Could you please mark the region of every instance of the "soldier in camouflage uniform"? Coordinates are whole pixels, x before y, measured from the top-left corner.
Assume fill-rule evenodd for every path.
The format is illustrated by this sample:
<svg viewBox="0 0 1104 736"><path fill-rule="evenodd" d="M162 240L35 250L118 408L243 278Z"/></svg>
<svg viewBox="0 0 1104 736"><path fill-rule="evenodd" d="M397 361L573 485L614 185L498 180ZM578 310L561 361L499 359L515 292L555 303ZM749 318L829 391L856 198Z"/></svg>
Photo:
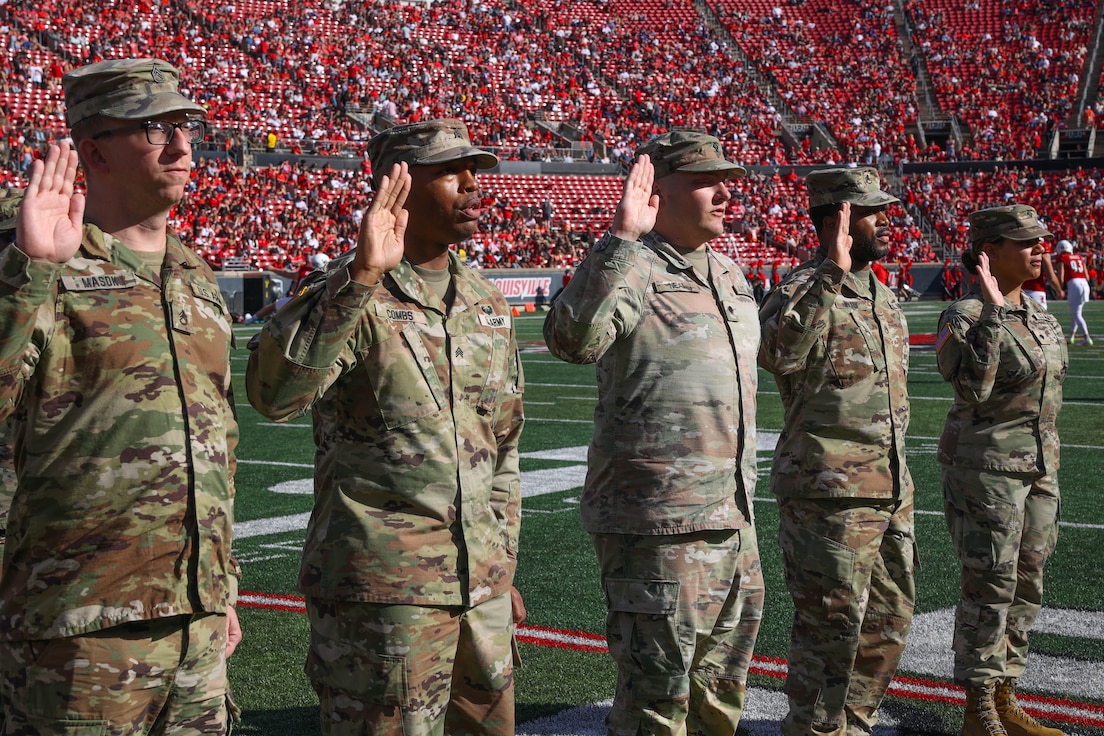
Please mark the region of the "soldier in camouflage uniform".
<svg viewBox="0 0 1104 736"><path fill-rule="evenodd" d="M939 372L954 387L955 397L940 441L938 459L942 466L946 521L962 570L953 644L955 681L966 688L967 702L963 735L1061 736L1061 731L1043 726L1017 706L1014 686L1026 667L1029 632L1041 607L1043 568L1057 542L1060 498L1057 477L1060 445L1056 425L1069 360L1061 326L1044 308L1025 296L1022 285L1041 273L1044 239L1052 235L1039 224L1034 208L1011 204L970 214L970 248L962 254L963 264L978 277L978 288L942 313L936 346Z"/></svg>
<svg viewBox="0 0 1104 736"><path fill-rule="evenodd" d="M16 224L16 240L0 256L0 421L12 413L18 482L9 517L0 591L0 680L7 734L73 733L122 734L222 734L228 732L226 660L240 636L234 609L238 573L231 557L234 451L238 439L230 376L231 322L211 269L166 228L169 211L182 198L190 177L192 137L202 136L204 111L177 91L178 71L159 59L104 61L69 72L62 78L75 151L68 142L50 146L44 160L34 162ZM74 192L78 153L87 175L87 196Z"/></svg>
<svg viewBox="0 0 1104 736"><path fill-rule="evenodd" d="M460 120L434 120L391 128L373 138L368 147L377 194L363 221L356 251L332 262L321 279L278 312L253 342L246 376L250 402L264 415L281 422L312 410L316 445L315 505L308 527L298 587L306 597L312 632L306 670L320 698L324 734L512 734L514 730L512 634L522 606L513 586L520 516L520 481L517 445L523 425L521 368L510 311L501 293L488 280L465 266L448 247L473 235L481 209L476 170L496 166L496 156L472 146Z"/></svg>
<svg viewBox="0 0 1104 736"><path fill-rule="evenodd" d="M14 465L14 454L11 442L9 421L0 421L0 547L2 547L6 533L7 516L15 490L16 480ZM11 244L15 233L15 216L23 195L23 190L10 188L0 194L0 253Z"/></svg>
<svg viewBox="0 0 1104 736"><path fill-rule="evenodd" d="M792 271L770 296L759 312L764 330L758 363L775 376L785 411L784 427L774 453L770 488L778 499L786 581L795 605L786 686L790 709L782 724L783 734L862 734L871 732L877 720L877 709L895 673L912 620L915 597L914 570L913 484L905 462L905 435L910 418L907 393L908 337L906 322L894 294L873 275L871 264L889 253L887 206L898 200L881 190L876 169L859 168L813 171L807 177L811 218L821 243L813 259Z"/></svg>
<svg viewBox="0 0 1104 736"><path fill-rule="evenodd" d="M608 607L607 640L619 672L614 704L606 720L608 734L694 734L731 736L736 730L745 703L746 677L760 623L764 592L752 511L756 469L755 417L757 381L758 316L752 290L736 263L707 245L724 231L724 216L731 197L726 181L746 173L740 165L726 161L717 138L689 131L672 131L639 149L609 231L595 246L545 318L544 334L552 354L571 363L596 363L599 396L582 503L583 526L593 537Z"/></svg>

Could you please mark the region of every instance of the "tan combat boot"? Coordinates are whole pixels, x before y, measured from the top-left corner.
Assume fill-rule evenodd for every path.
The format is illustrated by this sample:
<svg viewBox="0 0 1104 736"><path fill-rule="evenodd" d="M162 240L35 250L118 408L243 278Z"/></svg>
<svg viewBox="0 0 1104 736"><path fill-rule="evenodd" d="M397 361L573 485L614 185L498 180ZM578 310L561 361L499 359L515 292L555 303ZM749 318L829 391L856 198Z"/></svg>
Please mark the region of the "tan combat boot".
<svg viewBox="0 0 1104 736"><path fill-rule="evenodd" d="M1041 724L1021 708L1015 694L1016 678L1005 678L997 683L995 691L995 702L1000 721L1009 736L1064 736L1064 732L1058 729L1048 727Z"/></svg>
<svg viewBox="0 0 1104 736"><path fill-rule="evenodd" d="M995 690L995 684L980 688L965 687L967 701L961 736L1009 736L997 712L994 694Z"/></svg>

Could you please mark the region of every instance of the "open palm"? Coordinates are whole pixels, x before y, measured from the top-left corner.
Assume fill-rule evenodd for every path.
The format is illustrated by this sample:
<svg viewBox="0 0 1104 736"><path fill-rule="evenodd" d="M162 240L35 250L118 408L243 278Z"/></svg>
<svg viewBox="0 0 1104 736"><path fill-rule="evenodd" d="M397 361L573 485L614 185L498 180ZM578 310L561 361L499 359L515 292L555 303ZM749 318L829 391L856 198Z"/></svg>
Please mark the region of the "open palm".
<svg viewBox="0 0 1104 736"><path fill-rule="evenodd" d="M845 271L850 271L852 266L851 249L853 245L853 238L850 234L851 203L844 200L841 204L841 208L833 224L822 229L820 239L823 249L827 256Z"/></svg>
<svg viewBox="0 0 1104 736"><path fill-rule="evenodd" d="M403 208L412 183L406 162L392 166L391 171L382 178L373 201L362 220L358 240L357 252L353 263L354 279L369 284L377 283L382 274L393 269L401 260L404 253L404 239L409 213Z"/></svg>
<svg viewBox="0 0 1104 736"><path fill-rule="evenodd" d="M978 256L977 276L978 282L982 295L985 300L998 306L1004 306L1005 300L997 280L993 275L991 269L989 255L983 251Z"/></svg>
<svg viewBox="0 0 1104 736"><path fill-rule="evenodd" d="M610 229L612 234L624 240L636 240L654 228L659 209L659 196L653 193L654 167L648 155L641 155L634 163L625 182L621 199L616 209Z"/></svg>
<svg viewBox="0 0 1104 736"><path fill-rule="evenodd" d="M85 200L84 195L73 191L78 163L77 153L67 141L59 144L50 144L45 160L35 160L32 165L29 180L16 220L16 241L19 249L32 258L59 263L67 262L77 251L81 242Z"/></svg>

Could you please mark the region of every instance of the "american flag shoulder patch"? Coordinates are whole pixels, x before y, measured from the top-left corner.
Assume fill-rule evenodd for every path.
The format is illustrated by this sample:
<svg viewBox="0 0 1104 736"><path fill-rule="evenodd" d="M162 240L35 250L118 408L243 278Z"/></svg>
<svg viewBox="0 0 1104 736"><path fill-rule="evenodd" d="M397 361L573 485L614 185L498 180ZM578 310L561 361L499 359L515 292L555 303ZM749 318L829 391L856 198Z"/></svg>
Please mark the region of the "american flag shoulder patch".
<svg viewBox="0 0 1104 736"><path fill-rule="evenodd" d="M937 337L935 344L935 349L937 353L942 349L951 336L952 331L949 325L942 328Z"/></svg>

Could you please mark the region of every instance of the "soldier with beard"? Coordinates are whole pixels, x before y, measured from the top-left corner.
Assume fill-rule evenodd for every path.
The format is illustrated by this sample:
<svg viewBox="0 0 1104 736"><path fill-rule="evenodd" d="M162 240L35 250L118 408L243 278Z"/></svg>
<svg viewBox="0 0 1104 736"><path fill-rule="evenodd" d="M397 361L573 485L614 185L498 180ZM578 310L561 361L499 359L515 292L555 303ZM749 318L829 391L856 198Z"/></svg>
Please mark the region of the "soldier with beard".
<svg viewBox="0 0 1104 736"><path fill-rule="evenodd" d="M779 542L783 552L786 581L795 605L786 689L790 708L781 726L783 734L869 734L877 720L877 709L896 670L911 623L915 598L914 569L913 484L905 463L904 437L910 419L907 392L908 335L904 317L893 293L873 275L871 264L888 255L890 227L885 208L897 199L880 190L877 170L841 168L811 172L807 178L811 216L820 244L813 260L792 271L760 309L763 334L758 363L775 376L785 410L785 423L772 460L771 489L778 498L780 518Z"/></svg>

